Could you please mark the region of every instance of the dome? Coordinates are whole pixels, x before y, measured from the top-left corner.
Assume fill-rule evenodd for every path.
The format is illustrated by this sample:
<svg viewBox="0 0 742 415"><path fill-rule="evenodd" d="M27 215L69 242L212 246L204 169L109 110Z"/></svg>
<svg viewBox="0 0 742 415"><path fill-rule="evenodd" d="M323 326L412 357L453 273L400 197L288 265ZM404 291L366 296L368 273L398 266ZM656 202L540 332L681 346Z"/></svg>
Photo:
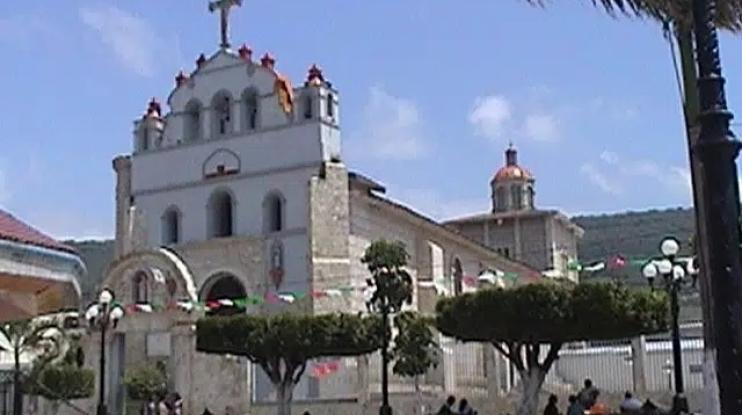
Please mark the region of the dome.
<svg viewBox="0 0 742 415"><path fill-rule="evenodd" d="M518 179L533 180L533 176L531 172L526 169L516 165L511 166L504 166L497 171L493 179L495 181L509 180Z"/></svg>
<svg viewBox="0 0 742 415"><path fill-rule="evenodd" d="M506 164L497 171L491 181L498 181L521 180L531 181L535 179L530 171L518 165L517 160L517 150L511 145L505 152Z"/></svg>

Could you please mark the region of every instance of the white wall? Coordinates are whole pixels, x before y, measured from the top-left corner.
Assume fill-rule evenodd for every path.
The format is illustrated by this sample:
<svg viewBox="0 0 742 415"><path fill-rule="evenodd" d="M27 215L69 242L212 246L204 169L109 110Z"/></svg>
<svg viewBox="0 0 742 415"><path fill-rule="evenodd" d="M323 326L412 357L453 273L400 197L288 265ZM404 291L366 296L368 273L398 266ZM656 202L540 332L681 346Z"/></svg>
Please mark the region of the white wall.
<svg viewBox="0 0 742 415"><path fill-rule="evenodd" d="M280 191L285 200L285 215L284 230L289 231L306 231L308 215L308 183L311 176L317 174L318 168L306 168L254 177L245 177L234 179L230 177L205 181L191 187L171 189L137 195L135 200L138 210L142 212L146 222L149 246L153 247L162 245L162 215L171 206L177 206L181 214L181 243L205 240L208 236L208 201L213 192L219 189L228 189L234 197L233 215L234 219L233 225L236 235L261 235L263 231L263 204L265 196L271 191Z"/></svg>

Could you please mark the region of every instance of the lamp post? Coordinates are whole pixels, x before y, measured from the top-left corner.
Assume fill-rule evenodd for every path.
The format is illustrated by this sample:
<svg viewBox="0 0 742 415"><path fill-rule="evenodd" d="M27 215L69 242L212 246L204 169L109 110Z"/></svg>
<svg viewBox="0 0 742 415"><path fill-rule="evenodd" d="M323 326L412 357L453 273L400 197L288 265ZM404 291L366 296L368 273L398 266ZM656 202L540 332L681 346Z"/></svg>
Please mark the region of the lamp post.
<svg viewBox="0 0 742 415"><path fill-rule="evenodd" d="M740 143L730 131L730 121L733 116L727 107L715 19L717 14L716 0L692 0L700 106L700 135L693 149L703 167L699 185L703 188L703 199L699 201L702 206L702 219L706 234L703 240L705 260L704 278L707 282L708 291L705 296L713 325L713 344L716 350L716 366L721 415L737 415L742 413L742 363L739 356L742 346L742 263L740 258L739 193L736 161L740 148Z"/></svg>
<svg viewBox="0 0 742 415"><path fill-rule="evenodd" d="M113 303L114 295L112 291L105 289L100 293L97 303L92 304L87 310L85 316L88 323L91 328L100 330L101 334L101 342L99 362L99 397L96 415L108 415L105 399L105 354L106 332L109 327L115 328L118 322L124 315L124 309Z"/></svg>
<svg viewBox="0 0 742 415"><path fill-rule="evenodd" d="M695 272L690 262L684 266L676 260L680 247L679 242L674 237L669 237L662 240L660 247L662 258L652 260L645 264L642 270L642 274L647 280L650 286L654 287L655 279L660 276L666 290L670 296L671 306L672 351L673 355L672 368L674 372L675 394L673 401L672 414L688 413L688 403L684 393L684 386L681 343L679 328L679 304L678 297L679 291L687 281L686 276Z"/></svg>

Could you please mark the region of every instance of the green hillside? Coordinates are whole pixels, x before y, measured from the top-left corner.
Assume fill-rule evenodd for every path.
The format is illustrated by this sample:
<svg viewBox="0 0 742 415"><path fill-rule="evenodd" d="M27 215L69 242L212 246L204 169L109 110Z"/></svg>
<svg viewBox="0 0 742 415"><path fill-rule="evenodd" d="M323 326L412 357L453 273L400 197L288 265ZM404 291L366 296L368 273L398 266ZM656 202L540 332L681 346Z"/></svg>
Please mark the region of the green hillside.
<svg viewBox="0 0 742 415"><path fill-rule="evenodd" d="M83 301L83 305L92 302L95 298L98 287L103 278L105 272L113 257L114 251L114 240L88 240L86 241L65 241L65 244L72 246L78 251L86 265L88 273L87 278L80 282Z"/></svg>

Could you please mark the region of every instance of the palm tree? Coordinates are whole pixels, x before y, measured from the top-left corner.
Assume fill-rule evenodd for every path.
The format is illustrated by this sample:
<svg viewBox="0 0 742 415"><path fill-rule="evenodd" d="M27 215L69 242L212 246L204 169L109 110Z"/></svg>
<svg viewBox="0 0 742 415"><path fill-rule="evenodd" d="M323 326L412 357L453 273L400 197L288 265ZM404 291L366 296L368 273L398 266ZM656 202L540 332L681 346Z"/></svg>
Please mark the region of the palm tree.
<svg viewBox="0 0 742 415"><path fill-rule="evenodd" d="M62 345L63 331L59 324L55 321L27 319L5 323L0 328L1 341L0 346L7 351L12 351L14 359L13 386L13 415L22 415L22 401L23 397L22 378L20 359L23 354L30 354L35 358L41 358L48 361L62 353Z"/></svg>
<svg viewBox="0 0 742 415"><path fill-rule="evenodd" d="M691 150L697 141L700 131L700 99L697 86L698 80L697 68L695 62L692 5L693 0L591 0L594 6L602 6L609 15L614 16L619 12L623 14L649 18L661 22L670 41L675 41L680 57L680 75L682 86L682 101L684 119L686 127L686 142L689 156L696 220L696 240L698 264L703 271L707 253L703 252L705 244L702 239L705 234L703 227L703 204L698 202L704 199L704 189L700 186L702 174L702 166ZM716 0L716 27L735 33L742 31L742 0ZM715 370L713 359L714 347L711 320L710 301L703 301L703 313L705 346L704 363L711 371ZM716 375L704 369L704 382L710 386L707 390L709 394L716 394ZM701 292L709 292L708 278L700 278ZM547 0L525 0L530 4L543 6ZM706 412L713 410L718 412L717 408L706 408Z"/></svg>

